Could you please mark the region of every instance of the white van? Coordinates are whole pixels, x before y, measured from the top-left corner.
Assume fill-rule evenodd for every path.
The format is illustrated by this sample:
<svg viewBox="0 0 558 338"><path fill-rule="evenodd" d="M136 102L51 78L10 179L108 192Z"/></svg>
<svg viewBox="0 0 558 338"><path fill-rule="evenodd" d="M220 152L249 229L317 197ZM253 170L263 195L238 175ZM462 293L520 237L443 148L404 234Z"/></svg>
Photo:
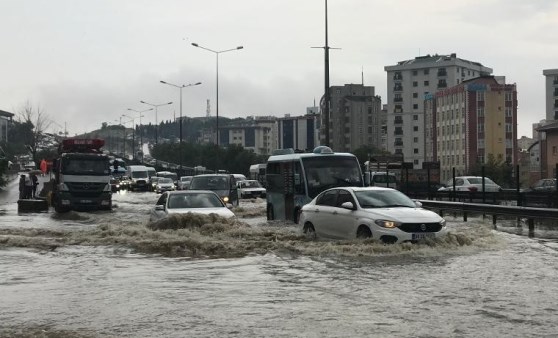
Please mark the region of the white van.
<svg viewBox="0 0 558 338"><path fill-rule="evenodd" d="M388 188L398 189L397 180L395 173L389 172L375 172L365 171L364 174L365 180L365 185L367 186L390 187Z"/></svg>
<svg viewBox="0 0 558 338"><path fill-rule="evenodd" d="M149 176L148 171L146 166L142 165L128 165L127 168L126 174L131 180L129 189L133 191L134 190L143 190L145 191L149 190Z"/></svg>

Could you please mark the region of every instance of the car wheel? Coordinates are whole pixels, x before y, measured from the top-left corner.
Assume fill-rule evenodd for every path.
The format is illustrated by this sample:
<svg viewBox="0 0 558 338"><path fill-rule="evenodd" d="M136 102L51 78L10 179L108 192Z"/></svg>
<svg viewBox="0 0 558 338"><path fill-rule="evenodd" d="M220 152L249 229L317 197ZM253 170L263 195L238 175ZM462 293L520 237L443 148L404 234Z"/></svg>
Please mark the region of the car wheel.
<svg viewBox="0 0 558 338"><path fill-rule="evenodd" d="M362 239L370 238L372 235L370 229L366 226L363 225L358 228L356 236L357 238Z"/></svg>
<svg viewBox="0 0 558 338"><path fill-rule="evenodd" d="M267 205L267 210L266 214L267 216L267 220L274 220L274 217L273 206L270 204Z"/></svg>
<svg viewBox="0 0 558 338"><path fill-rule="evenodd" d="M314 226L311 223L307 222L304 226L303 228L303 232L306 238L310 240L314 240L316 238L316 234Z"/></svg>

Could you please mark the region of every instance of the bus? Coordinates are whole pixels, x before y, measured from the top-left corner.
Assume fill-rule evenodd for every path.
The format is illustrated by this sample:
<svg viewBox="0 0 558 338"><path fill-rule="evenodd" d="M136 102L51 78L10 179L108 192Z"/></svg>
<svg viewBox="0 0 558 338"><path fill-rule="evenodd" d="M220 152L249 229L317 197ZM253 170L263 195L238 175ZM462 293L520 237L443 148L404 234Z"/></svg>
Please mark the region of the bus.
<svg viewBox="0 0 558 338"><path fill-rule="evenodd" d="M266 203L267 220L290 220L297 224L301 208L324 190L335 187L344 186L364 186L362 172L357 157L349 153L334 153L328 146L319 146L311 153L296 153L291 149L282 149L275 152L268 159L266 166Z"/></svg>
<svg viewBox="0 0 558 338"><path fill-rule="evenodd" d="M266 176L266 166L265 162L260 164L254 164L250 166L249 171L249 178L252 180L256 180L260 182L261 185L265 187L266 183L265 174Z"/></svg>

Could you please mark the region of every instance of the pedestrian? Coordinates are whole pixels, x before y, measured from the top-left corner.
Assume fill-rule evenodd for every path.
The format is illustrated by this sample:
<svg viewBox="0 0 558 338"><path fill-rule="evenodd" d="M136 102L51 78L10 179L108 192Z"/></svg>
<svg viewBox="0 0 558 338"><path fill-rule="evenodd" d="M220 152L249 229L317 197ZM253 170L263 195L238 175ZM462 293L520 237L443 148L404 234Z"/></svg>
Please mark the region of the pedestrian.
<svg viewBox="0 0 558 338"><path fill-rule="evenodd" d="M25 179L25 184L24 195L24 199L30 199L32 195L33 186L33 182L30 176L26 174Z"/></svg>
<svg viewBox="0 0 558 338"><path fill-rule="evenodd" d="M37 188L39 184L38 182L38 178L36 174L30 174L33 185L32 186L32 197L33 199L36 198L36 194Z"/></svg>
<svg viewBox="0 0 558 338"><path fill-rule="evenodd" d="M20 175L19 186L19 199L24 199L25 197L25 179L26 175L25 174L21 174L23 175Z"/></svg>

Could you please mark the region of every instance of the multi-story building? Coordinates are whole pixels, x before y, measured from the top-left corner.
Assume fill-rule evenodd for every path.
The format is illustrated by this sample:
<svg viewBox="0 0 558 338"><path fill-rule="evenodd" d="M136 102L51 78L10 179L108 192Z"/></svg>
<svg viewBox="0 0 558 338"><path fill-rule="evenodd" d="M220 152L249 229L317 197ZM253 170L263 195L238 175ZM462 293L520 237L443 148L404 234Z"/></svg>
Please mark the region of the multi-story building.
<svg viewBox="0 0 558 338"><path fill-rule="evenodd" d="M267 117L250 117L244 122L238 125L224 126L220 128L220 146L226 146L230 144L234 144L242 146L246 149L251 150L255 153L261 155L270 155L272 151L277 148L277 125L276 118L271 116Z"/></svg>
<svg viewBox="0 0 558 338"><path fill-rule="evenodd" d="M487 163L489 157L493 156L494 160L507 162L515 166L517 162L517 97L516 84L504 84L501 79L493 76L483 76L475 79L463 81L458 85L437 92L426 97L424 103L425 116L424 121L425 138L424 149L426 161L440 161L440 168L441 180L444 181L452 177L453 167L458 175L465 175L476 165Z"/></svg>
<svg viewBox="0 0 558 338"><path fill-rule="evenodd" d="M0 142L8 142L8 127L11 122L14 115L14 114L4 111L0 110Z"/></svg>
<svg viewBox="0 0 558 338"><path fill-rule="evenodd" d="M312 151L315 147L319 145L319 127L318 123L319 119L319 115L313 114L306 114L308 115L293 117L287 115L283 118L277 118L278 138L278 149L289 148L305 151Z"/></svg>
<svg viewBox="0 0 558 338"><path fill-rule="evenodd" d="M558 69L548 69L542 71L545 78L546 116L546 120L553 121L558 120Z"/></svg>
<svg viewBox="0 0 558 338"><path fill-rule="evenodd" d="M330 89L330 108L329 131L330 147L335 151L351 152L365 145L371 145L377 147L381 147L381 98L375 95L375 88L372 86L365 86L361 84L347 84L343 86L332 86ZM322 144L325 144L325 130L322 130ZM322 120L322 122L322 129L326 127Z"/></svg>
<svg viewBox="0 0 558 338"><path fill-rule="evenodd" d="M420 168L425 160L424 145L425 141L424 120L424 97L446 88L452 87L472 78L493 73L491 69L479 63L458 58L455 54L418 56L413 59L399 62L395 65L384 68L387 73L387 133L386 142L389 153L403 154L405 162L412 162L415 168Z"/></svg>

